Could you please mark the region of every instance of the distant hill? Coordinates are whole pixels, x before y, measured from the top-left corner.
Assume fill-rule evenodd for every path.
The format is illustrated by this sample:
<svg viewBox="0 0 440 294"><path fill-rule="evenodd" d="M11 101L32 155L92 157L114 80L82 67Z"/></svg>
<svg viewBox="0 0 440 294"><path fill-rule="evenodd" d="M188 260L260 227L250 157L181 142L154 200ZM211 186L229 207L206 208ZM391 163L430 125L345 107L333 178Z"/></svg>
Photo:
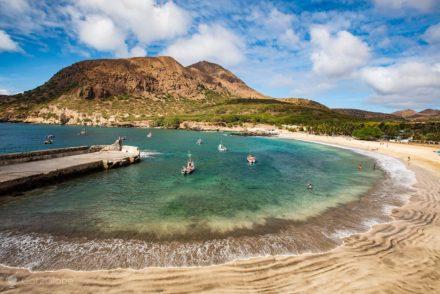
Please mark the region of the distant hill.
<svg viewBox="0 0 440 294"><path fill-rule="evenodd" d="M409 109L405 110L399 111L393 113L394 115L402 117L411 121L440 121L440 110L430 109L426 109L422 111L419 112Z"/></svg>
<svg viewBox="0 0 440 294"><path fill-rule="evenodd" d="M374 112L361 110L357 109L339 108L335 108L331 110L333 110L339 113L362 119L381 120L394 120L399 119L399 116L398 116L394 114L390 114L378 112Z"/></svg>
<svg viewBox="0 0 440 294"><path fill-rule="evenodd" d="M440 110L428 109L424 109L426 110L421 111L417 114L421 115L420 114L422 115L429 116L440 116Z"/></svg>
<svg viewBox="0 0 440 294"><path fill-rule="evenodd" d="M329 110L330 109L326 106L322 104L315 101L303 98L282 98L278 100L285 102L299 106L308 107L312 108Z"/></svg>
<svg viewBox="0 0 440 294"><path fill-rule="evenodd" d="M406 109L406 110L397 111L392 113L393 115L405 118L418 114L417 113L415 110L410 109Z"/></svg>

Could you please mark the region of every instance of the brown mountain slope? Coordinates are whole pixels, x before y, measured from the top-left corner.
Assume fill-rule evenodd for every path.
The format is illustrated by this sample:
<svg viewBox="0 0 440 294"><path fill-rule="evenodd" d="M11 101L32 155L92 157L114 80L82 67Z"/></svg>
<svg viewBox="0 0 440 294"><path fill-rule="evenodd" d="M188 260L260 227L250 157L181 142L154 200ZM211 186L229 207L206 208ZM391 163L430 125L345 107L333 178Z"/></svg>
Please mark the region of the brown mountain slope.
<svg viewBox="0 0 440 294"><path fill-rule="evenodd" d="M406 109L406 110L397 111L392 113L394 115L405 118L409 117L418 113L414 110L410 109Z"/></svg>
<svg viewBox="0 0 440 294"><path fill-rule="evenodd" d="M440 116L440 110L430 109L426 109L424 110L419 112L419 114L427 116Z"/></svg>
<svg viewBox="0 0 440 294"><path fill-rule="evenodd" d="M25 119L32 121L39 117L58 116L62 113L67 113L78 120L96 115L107 117L112 116L126 117L133 116L167 115L191 111L205 105L210 105L234 98L263 98L261 94L250 88L242 81L229 71L216 64L205 62L201 62L188 67L184 67L170 56L140 58L89 60L76 63L59 71L49 81L33 90L18 95L8 96L0 101L0 118L8 120Z"/></svg>
<svg viewBox="0 0 440 294"><path fill-rule="evenodd" d="M330 109L326 106L322 104L312 100L303 98L282 98L278 100L285 102L299 106L312 108L319 109L328 110Z"/></svg>
<svg viewBox="0 0 440 294"><path fill-rule="evenodd" d="M239 97L256 98L262 98L266 97L253 89L249 87L241 80L229 71L225 69L219 65L206 61L202 61L186 67L198 76L202 76L205 82L209 84L216 84L227 89L231 93Z"/></svg>
<svg viewBox="0 0 440 294"><path fill-rule="evenodd" d="M440 119L440 110L430 109L426 109L422 111L418 112L408 109L406 110L405 110L394 112L394 114L405 118L412 121L439 121Z"/></svg>
<svg viewBox="0 0 440 294"><path fill-rule="evenodd" d="M365 119L380 120L384 120L399 119L400 117L393 114L391 114L376 112L367 111L356 109L335 108L331 110L333 110L339 113L347 115L358 118Z"/></svg>

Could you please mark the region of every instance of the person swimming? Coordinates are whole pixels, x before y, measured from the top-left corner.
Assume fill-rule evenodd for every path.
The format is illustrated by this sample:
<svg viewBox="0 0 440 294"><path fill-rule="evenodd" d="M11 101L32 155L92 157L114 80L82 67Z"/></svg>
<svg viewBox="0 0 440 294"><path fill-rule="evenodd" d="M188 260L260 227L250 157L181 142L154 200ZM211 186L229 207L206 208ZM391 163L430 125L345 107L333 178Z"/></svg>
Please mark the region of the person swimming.
<svg viewBox="0 0 440 294"><path fill-rule="evenodd" d="M363 165L362 167L362 163L359 163L358 166L358 171L362 171Z"/></svg>

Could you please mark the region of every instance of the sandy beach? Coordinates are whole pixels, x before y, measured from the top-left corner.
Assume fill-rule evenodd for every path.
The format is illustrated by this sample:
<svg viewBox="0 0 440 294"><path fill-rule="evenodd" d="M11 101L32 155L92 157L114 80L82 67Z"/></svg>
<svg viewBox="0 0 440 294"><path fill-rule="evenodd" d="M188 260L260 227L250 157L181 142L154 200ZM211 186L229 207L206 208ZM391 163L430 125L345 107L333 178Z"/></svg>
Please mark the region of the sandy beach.
<svg viewBox="0 0 440 294"><path fill-rule="evenodd" d="M393 222L375 225L369 232L350 236L344 240L344 244L328 252L317 254L306 254L295 256L269 256L236 261L220 265L201 267L179 268L149 268L141 270L130 270L124 269L81 272L69 270L42 272L33 272L23 269L0 267L0 290L9 293L23 292L44 293L71 293L162 292L171 293L206 292L272 292L305 293L376 293L380 292L393 293L436 293L440 288L440 156L434 152L440 148L436 147L391 143L367 142L344 137L331 137L279 131L279 138L293 139L371 151L394 157L403 161L416 174L417 183L410 199L404 206L392 210Z"/></svg>

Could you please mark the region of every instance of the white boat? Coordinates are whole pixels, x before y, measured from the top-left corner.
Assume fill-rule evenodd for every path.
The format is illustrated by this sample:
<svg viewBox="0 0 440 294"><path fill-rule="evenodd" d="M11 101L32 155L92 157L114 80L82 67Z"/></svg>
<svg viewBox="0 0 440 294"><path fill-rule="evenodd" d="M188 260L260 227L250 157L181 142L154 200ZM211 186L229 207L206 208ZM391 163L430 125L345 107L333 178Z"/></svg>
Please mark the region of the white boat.
<svg viewBox="0 0 440 294"><path fill-rule="evenodd" d="M152 133L150 131L147 135L148 138L151 138L152 137Z"/></svg>
<svg viewBox="0 0 440 294"><path fill-rule="evenodd" d="M181 170L181 174L183 175L187 175L193 173L195 169L195 164L191 158L191 154L188 154L188 160L186 166L183 166Z"/></svg>
<svg viewBox="0 0 440 294"><path fill-rule="evenodd" d="M45 140L44 143L45 144L52 144L54 140L55 136L51 135L47 135Z"/></svg>
<svg viewBox="0 0 440 294"><path fill-rule="evenodd" d="M228 150L227 147L225 147L221 142L218 146L218 151L220 152L224 152Z"/></svg>
<svg viewBox="0 0 440 294"><path fill-rule="evenodd" d="M201 145L203 142L201 138L199 138L196 142L196 144Z"/></svg>
<svg viewBox="0 0 440 294"><path fill-rule="evenodd" d="M86 130L84 127L80 132L79 134L81 135L85 135L86 134Z"/></svg>
<svg viewBox="0 0 440 294"><path fill-rule="evenodd" d="M247 160L249 164L253 164L256 163L256 157L251 154L250 154L247 156Z"/></svg>

